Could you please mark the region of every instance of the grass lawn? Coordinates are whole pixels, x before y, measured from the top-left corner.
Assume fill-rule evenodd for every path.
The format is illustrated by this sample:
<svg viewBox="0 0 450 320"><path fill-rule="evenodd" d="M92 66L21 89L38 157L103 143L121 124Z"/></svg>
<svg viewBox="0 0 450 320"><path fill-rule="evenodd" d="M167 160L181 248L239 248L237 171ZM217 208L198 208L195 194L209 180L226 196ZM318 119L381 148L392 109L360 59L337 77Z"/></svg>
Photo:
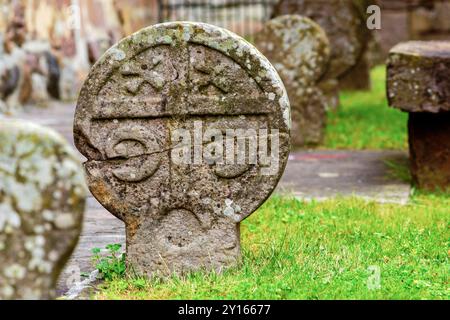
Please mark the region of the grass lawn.
<svg viewBox="0 0 450 320"><path fill-rule="evenodd" d="M239 268L230 269L220 275L196 273L182 278L173 277L166 281L125 278L105 282L95 298L100 299L450 299L449 273L450 237L449 226L450 195L415 195L409 205L379 204L354 198L339 198L323 202L306 203L293 199L274 196L242 224L242 237L243 261ZM379 270L379 289L376 279Z"/></svg>
<svg viewBox="0 0 450 320"><path fill-rule="evenodd" d="M165 281L128 277L117 278L104 283L94 298L99 299L450 299L449 275L450 237L450 195L415 194L408 205L380 204L355 198L338 198L322 202L301 202L293 198L274 196L247 220L242 223L242 241L243 259L241 265L219 275L214 273L195 273L182 277L174 276ZM388 108L385 96L385 66L372 70L373 92L342 93L341 98L342 108L336 113L330 112L325 142L321 148L336 149L407 149L407 114ZM394 171L409 180L409 171L395 164L391 164Z"/></svg>
<svg viewBox="0 0 450 320"><path fill-rule="evenodd" d="M341 108L336 112L329 112L325 140L321 148L334 149L350 149L357 150L368 149L372 150L391 149L407 149L407 114L395 109L388 107L386 98L385 83L385 66L378 66L372 70L371 74L372 80L372 90L369 92L345 92L341 93Z"/></svg>

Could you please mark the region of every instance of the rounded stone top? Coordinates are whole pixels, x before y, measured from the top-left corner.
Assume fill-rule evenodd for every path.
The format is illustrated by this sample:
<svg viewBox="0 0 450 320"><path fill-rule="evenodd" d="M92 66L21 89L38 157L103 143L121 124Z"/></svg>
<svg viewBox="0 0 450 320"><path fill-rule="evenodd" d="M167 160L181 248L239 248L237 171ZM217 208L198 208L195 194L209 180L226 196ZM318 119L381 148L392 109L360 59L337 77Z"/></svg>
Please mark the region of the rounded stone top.
<svg viewBox="0 0 450 320"><path fill-rule="evenodd" d="M222 28L203 23L181 22L170 22L147 27L125 38L108 50L92 68L80 92L75 115L74 125L75 143L80 152L87 156L98 158L103 156L96 152L90 136L91 120L97 118L114 118L168 116L180 116L188 114L201 114L204 110L195 110L195 101L188 101L186 96L196 90L195 86L190 85L188 69L194 67L196 72L231 79L220 85L223 93L229 89L233 97L246 90L246 86L237 75L232 75L229 70L214 65L214 61L199 61L196 66L190 65L190 57L196 56L192 52L194 47L209 48L226 56L237 63L242 70L248 75L263 92L263 96L257 98L265 100L256 107L266 109L270 106L277 120L277 124L283 132L288 132L290 127L290 109L288 97L282 81L272 64L251 44L234 33ZM254 103L234 103L238 108L233 108L233 100L228 103L223 98L224 102L212 110L204 111L219 114L238 114L257 111ZM156 52L149 52L148 57L141 55L150 49ZM147 82L151 87L148 93L145 86ZM148 96L157 97L150 102ZM170 101L160 99L170 97ZM209 58L204 55L199 58Z"/></svg>
<svg viewBox="0 0 450 320"><path fill-rule="evenodd" d="M132 226L140 226L142 217L161 219L175 210L192 213L203 224L210 225L218 217L230 219L236 223L244 219L260 206L275 188L287 162L289 152L290 108L287 93L275 68L253 45L230 31L204 23L170 22L147 27L124 39L108 50L92 68L81 90L75 114L74 135L76 147L89 159L85 164L89 188L94 196L112 213ZM205 138L210 129L217 129L225 137L229 131L246 130L256 139L280 142L277 146L269 146L266 150L269 154L266 163L234 164L203 158L198 150L206 149L214 141L216 146L223 136L211 141ZM180 163L175 161L181 149L186 162ZM270 161L277 162L271 175L262 173L271 169ZM179 145L176 139L186 138L186 145ZM271 156L270 151L279 153ZM263 159L258 152L258 160Z"/></svg>
<svg viewBox="0 0 450 320"><path fill-rule="evenodd" d="M65 140L53 131L27 122L9 120L0 120L0 244L1 251L0 268L0 299L48 299L54 296L54 286L58 277L76 244L81 230L82 220L87 192L82 168L77 156Z"/></svg>
<svg viewBox="0 0 450 320"><path fill-rule="evenodd" d="M284 15L273 19L267 22L262 30L256 35L255 40L257 46L274 65L284 81L286 86L298 85L305 87L313 84L320 79L327 70L330 53L330 48L328 39L324 30L316 23L309 18L298 15Z"/></svg>
<svg viewBox="0 0 450 320"><path fill-rule="evenodd" d="M436 112L450 111L450 42L440 41L412 41L399 44L390 51L387 68L387 90L389 105L407 112Z"/></svg>

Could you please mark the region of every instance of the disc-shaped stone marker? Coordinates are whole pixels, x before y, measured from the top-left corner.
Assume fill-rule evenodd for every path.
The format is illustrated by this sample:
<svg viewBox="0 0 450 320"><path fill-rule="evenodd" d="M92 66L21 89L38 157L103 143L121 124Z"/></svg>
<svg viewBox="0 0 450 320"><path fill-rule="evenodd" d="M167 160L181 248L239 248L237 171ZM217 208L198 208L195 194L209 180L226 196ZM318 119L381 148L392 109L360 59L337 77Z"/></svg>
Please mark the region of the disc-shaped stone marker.
<svg viewBox="0 0 450 320"><path fill-rule="evenodd" d="M201 23L176 22L151 26L123 40L109 50L93 67L81 91L75 115L74 131L76 146L88 159L85 165L90 190L103 206L126 223L127 241L127 264L137 272L148 275L190 271L203 268L219 270L236 262L240 255L239 223L257 209L273 191L286 165L289 151L290 107L285 89L275 69L251 44L227 30Z"/></svg>
<svg viewBox="0 0 450 320"><path fill-rule="evenodd" d="M278 17L267 22L264 27L255 37L256 46L271 62L275 67L280 75L286 87L291 105L292 119L292 143L294 147L301 147L320 143L323 137L326 120L326 100L322 90L317 87L319 80L327 70L330 54L329 42L324 31L319 25L308 18L297 15L287 15Z"/></svg>
<svg viewBox="0 0 450 320"><path fill-rule="evenodd" d="M341 77L354 66L355 66L362 56L367 44L368 36L368 30L360 10L353 0L281 0L277 5L274 11L274 16L278 16L288 14L298 14L308 17L320 25L325 31L329 39L331 46L331 54L330 67L325 77L335 79Z"/></svg>
<svg viewBox="0 0 450 320"><path fill-rule="evenodd" d="M56 281L77 242L80 232L85 202L86 188L82 168L74 152L62 138L52 131L29 123L6 120L0 120L0 293L0 299L48 299L54 297Z"/></svg>
<svg viewBox="0 0 450 320"><path fill-rule="evenodd" d="M284 82L285 86L307 86L316 83L321 77L327 69L330 53L329 42L323 29L316 23L309 18L298 15L284 15L268 21L260 32L255 36L255 42L257 46L275 67L282 78Z"/></svg>

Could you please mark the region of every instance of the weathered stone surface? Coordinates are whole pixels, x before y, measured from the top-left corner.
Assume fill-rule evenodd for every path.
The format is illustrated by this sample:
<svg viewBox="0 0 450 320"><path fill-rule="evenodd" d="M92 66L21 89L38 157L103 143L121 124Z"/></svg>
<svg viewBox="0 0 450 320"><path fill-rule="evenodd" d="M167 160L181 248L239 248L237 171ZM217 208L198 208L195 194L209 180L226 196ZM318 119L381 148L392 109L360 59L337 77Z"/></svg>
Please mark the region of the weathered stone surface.
<svg viewBox="0 0 450 320"><path fill-rule="evenodd" d="M290 109L287 95L281 80L272 65L249 43L232 33L221 28L199 23L178 22L156 25L142 30L114 45L93 67L80 93L74 121L74 137L77 148L89 159L85 164L90 191L106 209L125 222L127 231L127 266L140 273L149 275L191 271L203 268L217 270L236 263L240 256L239 223L258 208L274 189L286 165L289 151ZM249 164L247 155L243 164L222 163L215 157L220 155L219 149L204 158L200 152L202 147L223 145L222 137L227 129L254 129L253 137L262 140L268 136L271 143L279 140L279 146L270 145L274 154L264 161L262 144L257 163ZM215 138L202 136L210 128L217 129ZM178 136L182 130L190 135L188 139L180 141ZM225 146L226 153L235 142Z"/></svg>
<svg viewBox="0 0 450 320"><path fill-rule="evenodd" d="M408 122L411 166L411 171L414 182L421 189L432 190L446 190L450 189L450 111L435 114L422 112L410 113Z"/></svg>
<svg viewBox="0 0 450 320"><path fill-rule="evenodd" d="M327 73L327 78L338 78L354 66L362 56L368 41L368 30L366 26L359 7L353 0L281 0L276 7L274 11L274 16L289 14L298 14L308 17L320 25L325 31L329 39L331 46L331 54L330 67Z"/></svg>
<svg viewBox="0 0 450 320"><path fill-rule="evenodd" d="M323 80L318 83L318 87L321 91L323 93L325 100L325 105L327 110L336 111L337 111L340 104L339 87L339 81L336 79L325 79L327 80Z"/></svg>
<svg viewBox="0 0 450 320"><path fill-rule="evenodd" d="M0 120L0 288L0 299L46 299L54 297L57 278L75 246L81 231L81 224L85 201L86 189L81 167L76 156L61 137L52 131L29 123L10 120Z"/></svg>
<svg viewBox="0 0 450 320"><path fill-rule="evenodd" d="M256 46L274 65L282 79L288 93L292 112L292 143L294 147L317 144L322 142L326 120L326 106L327 101L322 91L317 85L319 80L327 70L330 54L329 42L325 33L321 27L310 19L297 15L284 15L271 20L263 28L255 37Z"/></svg>
<svg viewBox="0 0 450 320"><path fill-rule="evenodd" d="M316 83L325 73L330 55L330 48L328 39L323 29L316 23L309 18L298 15L284 15L271 20L267 22L262 31L255 36L255 41L257 46L274 65L280 75L283 79L285 86L293 86L295 81L299 81L302 85L308 85L312 83Z"/></svg>
<svg viewBox="0 0 450 320"><path fill-rule="evenodd" d="M425 42L417 41L413 41L399 44L391 50L388 63L388 76L387 83L389 104L392 106L408 112L435 112L450 111L450 42L436 41L429 41Z"/></svg>

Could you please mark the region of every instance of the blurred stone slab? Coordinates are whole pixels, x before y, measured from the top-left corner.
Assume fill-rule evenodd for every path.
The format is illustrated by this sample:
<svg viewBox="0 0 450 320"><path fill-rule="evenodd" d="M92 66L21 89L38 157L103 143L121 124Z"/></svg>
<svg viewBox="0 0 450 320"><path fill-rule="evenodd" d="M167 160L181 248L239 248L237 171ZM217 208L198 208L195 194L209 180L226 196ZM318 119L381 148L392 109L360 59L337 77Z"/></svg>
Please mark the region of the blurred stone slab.
<svg viewBox="0 0 450 320"><path fill-rule="evenodd" d="M125 222L127 234L126 268L147 276L167 276L175 273L179 275L198 270L220 270L237 264L240 258L240 222L255 211L267 198L275 187L288 160L289 151L290 107L282 81L268 60L248 42L226 30L212 25L190 22L174 22L150 26L122 40L106 52L91 70L80 92L75 114L74 135L76 147L88 160L84 165L87 183L91 192L111 213ZM251 157L237 144L242 135L237 133L223 141L225 133L228 137L231 130L240 130L259 143L258 156ZM191 161L191 151L195 152L207 144L202 158ZM263 160L262 149L270 141L271 154L267 162ZM205 129L203 137L191 144L191 136L195 136L199 126ZM219 154L226 154L227 164ZM230 161L230 155L239 159ZM209 156L207 147L213 150ZM252 147L257 143L249 142Z"/></svg>
<svg viewBox="0 0 450 320"><path fill-rule="evenodd" d="M444 190L450 187L450 52L450 41L412 41L399 44L392 49L389 56L387 84L389 105L409 113L409 120L408 124L411 161L411 171L414 182L420 189L435 190Z"/></svg>
<svg viewBox="0 0 450 320"><path fill-rule="evenodd" d="M407 112L427 112L436 113L450 111L450 41L410 41L396 45L390 52L388 63L387 85L388 93L389 105Z"/></svg>
<svg viewBox="0 0 450 320"><path fill-rule="evenodd" d="M273 16L279 16L289 14L298 14L309 18L320 25L325 31L330 42L331 52L329 68L323 80L330 79L338 79L340 83L340 88L351 90L365 89L370 89L369 64L365 53L368 47L368 43L371 35L365 24L366 9L371 1L359 0L328 0L324 1L312 0L280 0L274 8ZM341 83L341 78L346 76L351 77ZM359 70L363 68L367 70Z"/></svg>

